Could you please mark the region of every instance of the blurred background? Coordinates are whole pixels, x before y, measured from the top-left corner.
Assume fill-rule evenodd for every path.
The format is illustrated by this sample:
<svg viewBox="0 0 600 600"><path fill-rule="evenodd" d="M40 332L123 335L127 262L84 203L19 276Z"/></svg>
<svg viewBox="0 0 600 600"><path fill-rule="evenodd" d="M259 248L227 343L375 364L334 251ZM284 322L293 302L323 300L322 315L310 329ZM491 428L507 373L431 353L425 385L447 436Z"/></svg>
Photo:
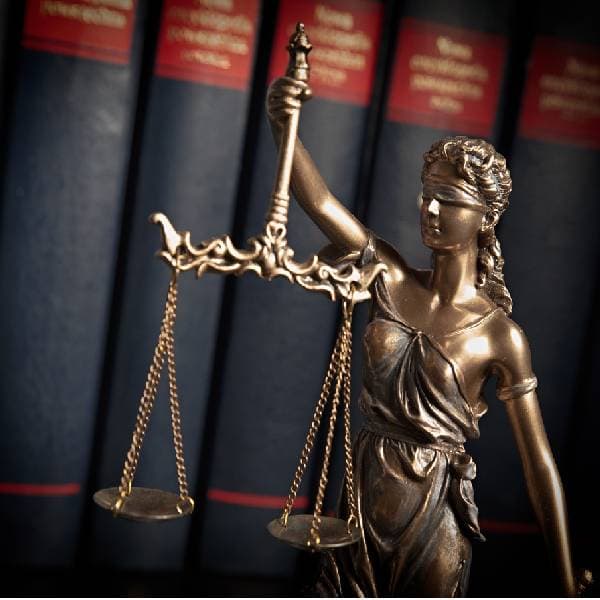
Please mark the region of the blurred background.
<svg viewBox="0 0 600 600"><path fill-rule="evenodd" d="M187 474L197 507L192 517L168 523L142 524L116 519L91 502L96 489L117 485L159 329L170 270L153 255L160 246L159 230L146 221L150 212L165 212L178 230L190 230L194 242L230 232L238 247L262 226L274 178L276 155L263 109L267 82L286 71L285 45L296 21L303 21L314 48L310 56L313 99L302 109L300 135L333 192L380 236L395 244L412 266L427 267L429 258L420 241L417 204L423 153L444 134L464 134L489 139L506 157L514 180L510 206L498 228L516 320L529 336L544 420L566 491L575 567L592 568L600 577L597 444L600 422L595 383L600 364L600 192L600 38L597 6L591 2L303 0L4 0L0 5L0 304L0 573L22 595L175 595L260 596L309 594L319 558L287 547L269 536L264 525L280 514L319 392L338 321L335 305L278 279L268 284L254 277L182 276L175 338ZM474 547L470 596L560 596L558 581L530 507L512 434L492 382L486 394L490 412L481 421L481 439L468 445L479 466L475 492L486 543ZM162 383L142 452L135 485L178 490L166 387ZM327 241L295 205L291 209L289 238L298 259L314 253ZM297 500L297 510L312 510L323 446L320 440ZM360 337L367 309L360 306L356 320L353 372L354 396L360 388ZM334 511L341 477L341 451L336 447L325 509Z"/></svg>

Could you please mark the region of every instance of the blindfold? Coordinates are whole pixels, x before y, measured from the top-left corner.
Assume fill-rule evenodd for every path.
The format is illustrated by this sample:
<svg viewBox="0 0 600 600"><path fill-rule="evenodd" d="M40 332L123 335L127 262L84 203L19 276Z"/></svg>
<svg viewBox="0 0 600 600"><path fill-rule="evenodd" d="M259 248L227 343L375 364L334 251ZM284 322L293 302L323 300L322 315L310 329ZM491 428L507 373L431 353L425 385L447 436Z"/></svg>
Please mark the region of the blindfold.
<svg viewBox="0 0 600 600"><path fill-rule="evenodd" d="M434 199L442 202L470 208L483 213L487 212L486 205L481 199L477 188L461 178L456 178L449 182L447 178L439 177L433 174L428 174L425 179L422 194L423 198Z"/></svg>

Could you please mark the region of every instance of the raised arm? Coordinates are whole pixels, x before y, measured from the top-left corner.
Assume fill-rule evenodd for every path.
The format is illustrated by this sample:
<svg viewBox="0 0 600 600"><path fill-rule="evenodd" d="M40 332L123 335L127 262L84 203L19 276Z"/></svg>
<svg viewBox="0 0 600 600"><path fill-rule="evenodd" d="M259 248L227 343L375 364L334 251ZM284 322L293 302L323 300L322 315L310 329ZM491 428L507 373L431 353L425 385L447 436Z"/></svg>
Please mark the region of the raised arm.
<svg viewBox="0 0 600 600"><path fill-rule="evenodd" d="M292 176L292 190L298 202L309 216L335 246L346 252L361 250L368 244L368 230L330 191L322 178L310 156L299 140L296 140ZM279 144L281 122L291 110L299 109L301 102L300 97L307 85L285 76L275 81L269 89L267 100L267 112L275 140Z"/></svg>
<svg viewBox="0 0 600 600"><path fill-rule="evenodd" d="M504 401L522 462L528 493L538 522L543 532L552 560L558 571L564 594L570 597L576 595L577 589L572 565L566 505L562 483L555 462L545 430L535 389L535 379L532 374L529 347L522 330L507 318L507 330L500 336L501 344L506 347L500 349L502 358L497 365L499 380L498 397Z"/></svg>

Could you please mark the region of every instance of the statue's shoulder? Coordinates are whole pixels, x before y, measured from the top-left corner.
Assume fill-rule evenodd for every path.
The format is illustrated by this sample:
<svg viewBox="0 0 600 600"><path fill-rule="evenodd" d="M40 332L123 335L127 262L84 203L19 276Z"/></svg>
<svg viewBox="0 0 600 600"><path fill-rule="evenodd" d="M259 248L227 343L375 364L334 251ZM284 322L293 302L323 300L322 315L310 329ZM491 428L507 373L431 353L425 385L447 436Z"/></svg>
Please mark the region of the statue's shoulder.
<svg viewBox="0 0 600 600"><path fill-rule="evenodd" d="M495 370L497 371L501 378L512 383L528 379L533 377L531 361L531 353L529 344L526 334L520 326L501 309L496 311L494 318L490 320L488 333L489 339L493 340Z"/></svg>

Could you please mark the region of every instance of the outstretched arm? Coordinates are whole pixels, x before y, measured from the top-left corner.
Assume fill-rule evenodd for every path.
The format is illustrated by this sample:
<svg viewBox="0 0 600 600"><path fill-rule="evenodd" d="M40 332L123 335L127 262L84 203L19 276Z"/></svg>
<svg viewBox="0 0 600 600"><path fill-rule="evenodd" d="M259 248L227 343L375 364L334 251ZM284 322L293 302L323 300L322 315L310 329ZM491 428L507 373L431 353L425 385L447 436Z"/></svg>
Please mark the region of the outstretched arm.
<svg viewBox="0 0 600 600"><path fill-rule="evenodd" d="M292 174L292 189L297 200L304 210L335 246L346 252L364 249L368 241L368 230L330 191L318 171L310 156L299 140L296 140ZM301 103L299 99L305 87L302 83L286 77L277 80L270 86L267 101L267 112L276 142L279 146L281 122L291 110L299 108Z"/></svg>
<svg viewBox="0 0 600 600"><path fill-rule="evenodd" d="M560 477L545 430L536 393L531 388L535 387L528 343L521 329L508 319L508 327L500 337L503 341L502 359L497 366L499 377L499 397L504 400L523 466L527 489L538 522L542 530L553 562L557 568L565 595L570 597L575 596L577 591L572 565L566 505L563 488Z"/></svg>
<svg viewBox="0 0 600 600"><path fill-rule="evenodd" d="M506 407L523 465L528 492L539 524L542 530L554 564L557 566L565 595L571 597L576 595L576 588L571 560L566 504L562 484L545 431L536 394L531 392L520 397L506 401Z"/></svg>

